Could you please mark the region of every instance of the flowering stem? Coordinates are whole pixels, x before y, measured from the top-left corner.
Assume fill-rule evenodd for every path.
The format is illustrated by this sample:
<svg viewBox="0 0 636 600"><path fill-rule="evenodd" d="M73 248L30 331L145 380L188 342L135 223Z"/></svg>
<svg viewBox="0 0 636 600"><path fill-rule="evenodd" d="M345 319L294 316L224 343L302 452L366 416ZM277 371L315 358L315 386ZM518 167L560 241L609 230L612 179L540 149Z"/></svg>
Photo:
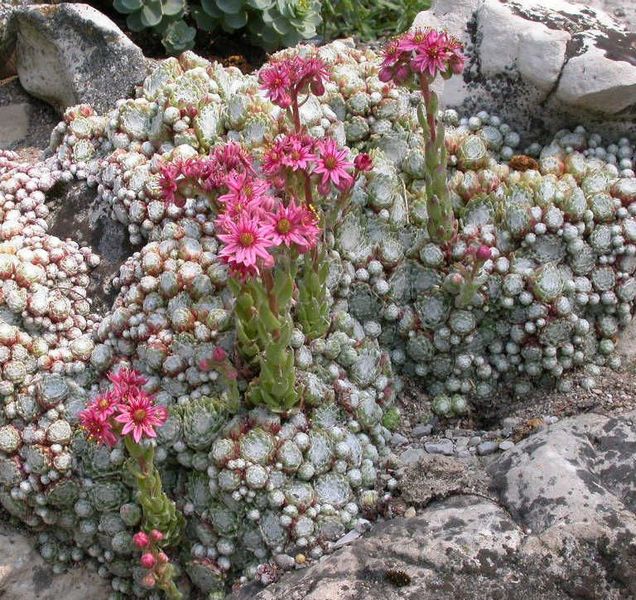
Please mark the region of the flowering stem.
<svg viewBox="0 0 636 600"><path fill-rule="evenodd" d="M436 95L429 87L429 79L421 73L419 79L423 102L418 109L418 119L423 131L425 139L424 145L425 161L427 169L426 178L427 207L428 219L427 227L431 240L440 244L449 243L455 231L455 218L451 199L447 188L446 159L446 152L443 128L437 117L438 107L438 100Z"/></svg>
<svg viewBox="0 0 636 600"><path fill-rule="evenodd" d="M426 110L426 116L428 124L430 139L433 144L435 143L437 134L436 131L436 111L432 101L432 93L429 86L429 80L424 74L420 74L419 78L420 88Z"/></svg>
<svg viewBox="0 0 636 600"><path fill-rule="evenodd" d="M297 92L294 90L291 97L292 99L291 107L295 131L297 133L301 133L302 129L299 110L298 97Z"/></svg>
<svg viewBox="0 0 636 600"><path fill-rule="evenodd" d="M177 510L174 502L168 498L162 488L161 477L154 464L154 448L150 446L145 448L138 444L129 436L125 436L124 440L126 449L133 460L129 464L129 470L136 480L138 491L138 498L144 514L144 527L148 529L157 529L163 533L166 547L178 543L185 522L182 514Z"/></svg>

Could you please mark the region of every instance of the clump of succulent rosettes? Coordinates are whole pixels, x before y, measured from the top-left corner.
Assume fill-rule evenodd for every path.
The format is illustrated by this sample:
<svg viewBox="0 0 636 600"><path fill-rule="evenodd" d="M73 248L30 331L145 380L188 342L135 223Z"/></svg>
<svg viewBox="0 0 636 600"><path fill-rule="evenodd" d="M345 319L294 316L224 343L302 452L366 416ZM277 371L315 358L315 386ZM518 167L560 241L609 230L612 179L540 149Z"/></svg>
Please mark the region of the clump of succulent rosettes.
<svg viewBox="0 0 636 600"><path fill-rule="evenodd" d="M636 294L636 188L633 141L623 138L611 144L581 128L560 131L548 145L524 147L512 127L486 111L461 118L455 111L426 110L423 85L460 67L459 55L444 49L445 67L431 56L410 64L425 43L416 35L381 76L383 57L339 43L280 52L259 74L245 75L189 53L160 63L131 99L123 99L105 116L84 105L69 110L53 133L54 157L38 165L23 165L15 154L0 152L0 504L38 533L38 547L57 572L85 559L95 563L118 597L157 597L161 582L160 565L173 565L175 585L219 598L233 585L253 579L266 583L329 552L347 531L365 529L387 500L387 442L400 420L393 401L404 377L415 377L431 397L421 407L447 417L485 409L540 386L593 385L601 366L618 367L615 340L632 316ZM111 308L95 316L87 290L96 255L48 232L46 194L53 184L75 178L94 186L98 200L139 248L121 266L113 282L117 294ZM167 419L137 443L122 422L109 418L116 445L94 443L83 435L79 415L92 401L115 391L109 376L125 368L142 375L137 387ZM140 485L164 492L175 512L152 511L139 494ZM141 471L135 453L152 452L156 474ZM411 75L399 86L392 74L406 64ZM435 131L435 170L426 156ZM155 529L166 536L160 541L141 544ZM276 360L261 360L265 342ZM167 525L185 519L172 536ZM431 201L445 192L447 203Z"/></svg>

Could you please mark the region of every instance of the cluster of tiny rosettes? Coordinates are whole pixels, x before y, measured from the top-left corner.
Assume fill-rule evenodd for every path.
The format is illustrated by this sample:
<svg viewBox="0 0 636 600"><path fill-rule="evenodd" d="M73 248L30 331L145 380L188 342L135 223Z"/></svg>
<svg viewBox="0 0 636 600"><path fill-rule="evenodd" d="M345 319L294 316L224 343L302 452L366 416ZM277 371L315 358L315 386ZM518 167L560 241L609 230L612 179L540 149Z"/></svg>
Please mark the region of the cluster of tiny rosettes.
<svg viewBox="0 0 636 600"><path fill-rule="evenodd" d="M445 77L461 73L464 66L465 58L462 52L462 45L458 40L446 32L432 29L410 31L390 41L384 49L384 58L379 75L380 80L387 82L392 80L399 84L407 82L412 75L423 76L428 76L432 79L439 74Z"/></svg>
<svg viewBox="0 0 636 600"><path fill-rule="evenodd" d="M123 368L108 376L113 385L112 389L96 397L87 408L80 413L80 422L89 437L100 443L110 446L115 446L120 436L130 436L137 444L144 438L156 438L155 428L164 424L168 417L168 412L165 407L156 405L153 397L142 389L147 380L136 371Z"/></svg>

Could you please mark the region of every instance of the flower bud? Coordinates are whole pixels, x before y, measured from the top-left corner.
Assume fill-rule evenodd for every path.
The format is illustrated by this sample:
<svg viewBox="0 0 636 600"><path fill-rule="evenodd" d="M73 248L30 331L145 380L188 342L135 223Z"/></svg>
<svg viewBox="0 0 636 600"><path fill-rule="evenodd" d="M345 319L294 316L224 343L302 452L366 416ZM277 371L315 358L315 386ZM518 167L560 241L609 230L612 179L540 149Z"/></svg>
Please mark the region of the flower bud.
<svg viewBox="0 0 636 600"><path fill-rule="evenodd" d="M150 589L154 587L156 583L156 579L152 573L149 573L143 577L142 581L142 585L146 588Z"/></svg>
<svg viewBox="0 0 636 600"><path fill-rule="evenodd" d="M138 549L142 549L148 546L149 542L149 538L144 532L140 531L133 536L133 543Z"/></svg>
<svg viewBox="0 0 636 600"><path fill-rule="evenodd" d="M490 247L489 247L485 245L482 245L477 249L476 254L476 258L481 261L485 261L490 259L492 255Z"/></svg>
<svg viewBox="0 0 636 600"><path fill-rule="evenodd" d="M217 362L221 362L225 360L227 357L227 353L222 347L218 346L214 348L213 353L213 360Z"/></svg>
<svg viewBox="0 0 636 600"><path fill-rule="evenodd" d="M150 532L150 536L153 541L158 542L162 541L164 539L164 535L161 531L154 529Z"/></svg>
<svg viewBox="0 0 636 600"><path fill-rule="evenodd" d="M391 69L387 67L383 67L380 71L378 76L380 80L381 81L386 83L387 82L391 81L393 75Z"/></svg>
<svg viewBox="0 0 636 600"><path fill-rule="evenodd" d="M373 163L371 157L366 153L362 153L355 156L354 162L355 168L359 171L369 171L373 168Z"/></svg>
<svg viewBox="0 0 636 600"><path fill-rule="evenodd" d="M157 560L153 554L149 553L144 553L140 559L140 563L144 568L148 569L152 569L156 564Z"/></svg>
<svg viewBox="0 0 636 600"><path fill-rule="evenodd" d="M322 96L325 92L325 88L323 83L320 79L316 79L311 82L310 86L311 92L317 96Z"/></svg>

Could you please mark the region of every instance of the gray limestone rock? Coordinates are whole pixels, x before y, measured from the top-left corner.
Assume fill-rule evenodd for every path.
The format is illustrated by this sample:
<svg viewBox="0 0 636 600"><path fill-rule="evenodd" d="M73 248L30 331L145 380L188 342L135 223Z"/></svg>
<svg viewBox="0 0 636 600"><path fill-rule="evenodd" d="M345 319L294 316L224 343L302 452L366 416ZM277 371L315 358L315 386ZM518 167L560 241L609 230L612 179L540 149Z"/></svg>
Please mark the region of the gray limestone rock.
<svg viewBox="0 0 636 600"><path fill-rule="evenodd" d="M29 93L48 102L60 111L80 103L90 103L97 111L104 111L111 107L116 99L130 95L134 86L142 81L148 72L147 64L140 49L128 39L116 25L100 12L87 5L63 3L54 5L23 6L13 12L11 22L17 35L16 65L21 84Z"/></svg>
<svg viewBox="0 0 636 600"><path fill-rule="evenodd" d="M135 250L130 244L124 226L110 218L96 199L96 190L90 187L82 180L64 185L60 184L50 195L49 233L63 239L71 238L79 244L91 247L101 258L100 264L90 272L91 280L89 292L93 302L93 309L98 312L110 309L116 292L111 285L113 277L117 275L120 267Z"/></svg>
<svg viewBox="0 0 636 600"><path fill-rule="evenodd" d="M442 100L447 106L476 110L487 110L514 124L528 141L544 133L583 122L607 131L629 131L636 108L636 34L601 9L562 0L518 0L507 2L499 0L437 0L431 9L420 13L415 20L414 27L441 27L463 40L468 58L463 77L451 78L444 86Z"/></svg>
<svg viewBox="0 0 636 600"><path fill-rule="evenodd" d="M636 537L636 481L634 459L636 452L636 412L617 418L588 414L563 420L531 436L500 456L464 462L441 456L428 456L408 469L401 484L403 501L422 507L414 517L394 519L375 526L371 532L306 569L284 575L280 581L262 590L251 584L234 593L234 600L445 600L473 600L477 598L505 598L509 600L626 600L636 595ZM486 471L479 469L479 461L489 461Z"/></svg>
<svg viewBox="0 0 636 600"><path fill-rule="evenodd" d="M62 575L53 575L49 566L34 548L30 538L4 525L0 524L0 582L0 597L10 600L55 600L63 598L65 600L84 600L88 595L93 600L106 600L112 590L109 584L94 571L86 567L77 567Z"/></svg>

